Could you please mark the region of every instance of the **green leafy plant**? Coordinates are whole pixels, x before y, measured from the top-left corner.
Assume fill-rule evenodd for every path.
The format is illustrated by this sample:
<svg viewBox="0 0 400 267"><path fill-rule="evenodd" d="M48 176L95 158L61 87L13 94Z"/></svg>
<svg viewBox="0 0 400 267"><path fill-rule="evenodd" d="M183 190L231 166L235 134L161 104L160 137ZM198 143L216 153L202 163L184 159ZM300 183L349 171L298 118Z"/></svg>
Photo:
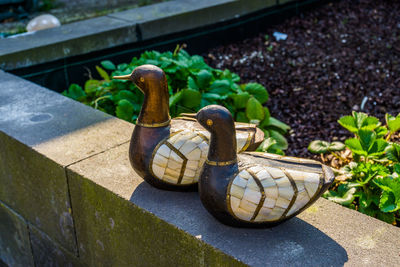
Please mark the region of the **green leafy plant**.
<svg viewBox="0 0 400 267"><path fill-rule="evenodd" d="M131 62L117 65L108 60L101 62L101 66L95 66L98 76L96 80L92 77L84 83L84 88L74 83L62 94L130 122L135 122L138 116L143 99L143 94L129 81L114 80L109 77L116 75L124 75L129 74L138 66L145 64L152 64L161 68L166 73L170 97L169 102L171 116L175 117L182 113L196 112L203 107L212 104L223 105L231 111L236 121L256 123L264 132L266 140L259 150L274 153L283 154L288 145L284 136L291 127L271 116L268 108L264 106L269 99L269 95L265 87L257 83L240 84L240 77L226 69L222 70L212 68L206 64L201 56L196 55L190 56L181 46L177 46L174 52L165 52L149 51L145 52L138 58L133 58Z"/></svg>
<svg viewBox="0 0 400 267"><path fill-rule="evenodd" d="M336 146L327 142L318 140L311 142L308 148L310 152L317 154L322 154L331 153L339 147L341 151L346 147L352 151L352 161L340 158L346 165L337 171L346 179L337 180L332 188L324 194L327 199L390 223L399 226L400 218L400 144L391 141L391 137L400 129L400 114L395 117L388 114L385 115L386 125L382 126L380 121L376 118L363 113L352 112L352 116L345 116L337 120L339 124L354 134L354 138L348 138L345 142L345 146ZM337 153L336 156L341 157Z"/></svg>

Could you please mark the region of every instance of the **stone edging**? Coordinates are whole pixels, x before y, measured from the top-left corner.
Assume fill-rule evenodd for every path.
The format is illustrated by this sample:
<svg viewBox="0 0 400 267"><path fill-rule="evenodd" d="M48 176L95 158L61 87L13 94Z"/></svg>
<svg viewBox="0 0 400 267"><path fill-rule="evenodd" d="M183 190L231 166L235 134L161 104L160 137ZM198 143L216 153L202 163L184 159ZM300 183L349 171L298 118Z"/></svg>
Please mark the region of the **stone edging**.
<svg viewBox="0 0 400 267"><path fill-rule="evenodd" d="M294 1L296 0L203 0L175 0L110 14L105 16L95 18L68 24L55 28L40 31L15 37L0 40L0 68L4 70L11 70L30 66L55 60L84 54L109 48L151 39L170 34L184 31L217 23L250 14L253 12Z"/></svg>

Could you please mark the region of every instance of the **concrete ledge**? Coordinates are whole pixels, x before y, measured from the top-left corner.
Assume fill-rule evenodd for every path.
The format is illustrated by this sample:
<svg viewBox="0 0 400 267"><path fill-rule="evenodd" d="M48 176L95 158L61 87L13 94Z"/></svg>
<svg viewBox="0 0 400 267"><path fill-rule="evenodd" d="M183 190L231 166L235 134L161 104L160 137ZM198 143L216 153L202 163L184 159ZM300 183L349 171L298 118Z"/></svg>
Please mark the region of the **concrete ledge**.
<svg viewBox="0 0 400 267"><path fill-rule="evenodd" d="M201 1L193 0L175 0L116 13L101 17L64 25L60 27L0 40L0 68L4 70L11 70L52 61L63 58L86 54L95 51L159 37L225 21L278 5L279 1L275 0L254 0L250 1L242 0L205 0Z"/></svg>
<svg viewBox="0 0 400 267"><path fill-rule="evenodd" d="M91 259L105 256L104 260L117 265L127 262L134 262L143 255L153 255L145 248L154 248L159 252L167 248L177 248L177 240L173 233L185 233L189 237L186 247L205 243L216 251L220 251L235 258L239 262L252 266L341 266L346 263L350 266L372 265L396 266L399 260L400 236L400 229L357 212L322 199L296 218L272 229L238 229L225 226L216 221L202 206L196 193L180 193L158 190L145 183L129 167L129 161L127 155L128 143L68 167L68 178L70 182L72 199L76 218L77 235L79 247L86 245L85 250L90 252L81 255ZM142 221L137 215L133 216L134 210L140 214L139 210L153 214L157 218L175 227L171 228L164 224L157 224L151 219ZM155 234L155 225L165 227L171 236L166 241L163 235ZM187 251L181 247L174 255L176 262L186 259ZM120 253L124 248L129 246L131 253L126 255ZM203 252L196 252L191 257L197 262L199 255ZM103 227L94 227L91 221L96 221ZM138 240L138 229L145 239ZM193 265L191 261L181 263ZM120 210L112 207L125 207ZM160 260L160 255L153 260ZM159 247L159 242L165 242Z"/></svg>
<svg viewBox="0 0 400 267"><path fill-rule="evenodd" d="M0 259L7 264L28 266L48 264L69 265L124 266L128 265L149 266L155 265L188 266L339 266L399 266L400 230L393 226L322 199L297 217L279 226L269 229L238 229L225 226L216 221L202 206L196 193L182 193L157 190L146 183L131 169L128 158L128 145L133 125L107 115L4 72L0 72L0 79L7 82L0 93Z"/></svg>

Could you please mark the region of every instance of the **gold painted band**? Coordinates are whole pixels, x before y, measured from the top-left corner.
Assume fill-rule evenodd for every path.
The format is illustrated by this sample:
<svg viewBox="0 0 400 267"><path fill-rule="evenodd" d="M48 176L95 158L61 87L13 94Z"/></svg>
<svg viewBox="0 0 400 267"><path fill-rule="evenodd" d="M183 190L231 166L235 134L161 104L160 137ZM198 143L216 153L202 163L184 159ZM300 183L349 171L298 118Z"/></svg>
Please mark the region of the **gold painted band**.
<svg viewBox="0 0 400 267"><path fill-rule="evenodd" d="M159 123L150 123L152 124L143 123L137 120L135 124L143 127L154 128L168 126L170 123L171 119L170 117L167 121Z"/></svg>
<svg viewBox="0 0 400 267"><path fill-rule="evenodd" d="M229 161L211 161L207 159L206 162L208 164L214 166L225 166L230 165L236 163L237 163L237 159L236 159Z"/></svg>
<svg viewBox="0 0 400 267"><path fill-rule="evenodd" d="M246 150L250 145L253 135L251 134L249 134L245 144L241 149L239 152L240 153Z"/></svg>

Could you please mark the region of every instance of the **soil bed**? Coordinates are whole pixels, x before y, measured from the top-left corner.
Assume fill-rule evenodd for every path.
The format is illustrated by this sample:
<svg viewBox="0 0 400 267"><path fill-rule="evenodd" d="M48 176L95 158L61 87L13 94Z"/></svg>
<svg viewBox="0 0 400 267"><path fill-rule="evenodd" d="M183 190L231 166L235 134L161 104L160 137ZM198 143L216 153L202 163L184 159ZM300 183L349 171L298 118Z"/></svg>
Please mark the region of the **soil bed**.
<svg viewBox="0 0 400 267"><path fill-rule="evenodd" d="M396 115L400 112L400 2L395 0L376 1L372 0L343 0L330 3L318 9L289 19L282 24L265 28L265 32L253 38L212 49L204 55L211 66L219 68L228 68L242 77L242 82L260 82L267 88L270 94L268 105L271 115L292 126L292 132L288 137L289 147L285 154L303 157L313 157L306 149L311 140L319 139L328 141L343 140L350 135L336 122L342 115L350 115L352 110L362 111L383 119L386 112ZM276 41L272 34L276 31L289 35L286 40Z"/></svg>

